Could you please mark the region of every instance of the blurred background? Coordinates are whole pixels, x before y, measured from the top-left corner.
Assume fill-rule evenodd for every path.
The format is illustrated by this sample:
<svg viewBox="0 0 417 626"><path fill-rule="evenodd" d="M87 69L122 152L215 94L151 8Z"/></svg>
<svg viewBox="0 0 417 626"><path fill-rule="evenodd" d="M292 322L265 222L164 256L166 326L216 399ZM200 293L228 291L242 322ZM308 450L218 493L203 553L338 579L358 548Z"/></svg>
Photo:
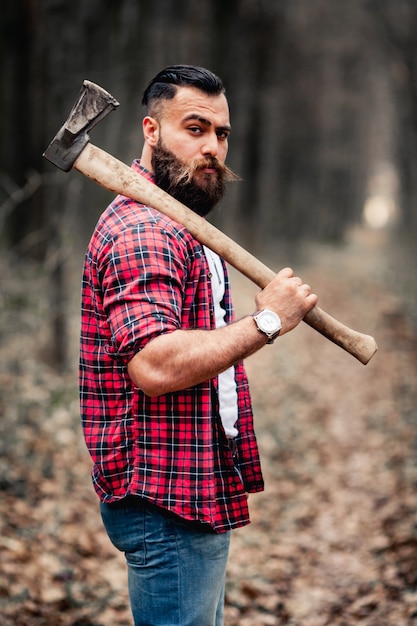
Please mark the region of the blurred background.
<svg viewBox="0 0 417 626"><path fill-rule="evenodd" d="M226 599L226 626L353 626L410 625L417 623L417 439L416 435L417 377L417 0L3 0L0 15L0 546L0 623L9 626L130 626L123 556L115 552L103 530L90 477L91 464L80 429L77 383L80 279L85 249L96 221L113 196L75 171L63 173L41 156L68 116L85 78L99 84L120 102L120 106L90 133L92 142L128 164L142 152L141 97L148 80L169 63L204 65L223 77L231 109L232 131L228 163L243 179L232 186L210 220L275 270L290 264L319 293L321 307L351 327L375 336L380 350L366 368L303 324L247 361L267 491L250 499L253 524L235 534ZM252 311L256 287L232 271L232 287L238 316Z"/></svg>
<svg viewBox="0 0 417 626"><path fill-rule="evenodd" d="M40 263L50 276L49 290L52 340L49 358L64 366L68 356L65 344L66 323L61 306L67 299L69 260L77 272L92 227L111 196L77 173L64 174L42 158L42 153L66 119L85 78L97 83L112 93L122 106L93 131L91 141L128 163L141 152L141 95L145 84L167 64L187 63L207 66L223 78L231 108L233 131L230 144L229 163L244 180L233 186L213 218L217 225L250 249L261 254L286 246L297 251L306 240L341 242L350 226L360 223L372 228L394 227L399 236L415 237L417 226L417 6L414 0L242 0L156 0L5 0L1 14L1 53L0 243L2 255L17 264Z"/></svg>

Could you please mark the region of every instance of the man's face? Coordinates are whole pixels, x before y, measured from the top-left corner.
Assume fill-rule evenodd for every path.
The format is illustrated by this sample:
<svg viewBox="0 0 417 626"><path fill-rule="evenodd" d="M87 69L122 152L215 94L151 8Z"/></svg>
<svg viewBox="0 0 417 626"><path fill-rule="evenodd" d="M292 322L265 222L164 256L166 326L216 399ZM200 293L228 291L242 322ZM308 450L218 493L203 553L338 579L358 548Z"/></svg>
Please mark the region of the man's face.
<svg viewBox="0 0 417 626"><path fill-rule="evenodd" d="M230 131L230 125L227 101L224 95L209 96L193 88L181 87L174 98L163 104L162 112L159 116L159 129L157 142L152 151L152 166L156 184L201 215L206 215L220 200L224 194L226 182L238 178L224 164L228 148L228 138Z"/></svg>

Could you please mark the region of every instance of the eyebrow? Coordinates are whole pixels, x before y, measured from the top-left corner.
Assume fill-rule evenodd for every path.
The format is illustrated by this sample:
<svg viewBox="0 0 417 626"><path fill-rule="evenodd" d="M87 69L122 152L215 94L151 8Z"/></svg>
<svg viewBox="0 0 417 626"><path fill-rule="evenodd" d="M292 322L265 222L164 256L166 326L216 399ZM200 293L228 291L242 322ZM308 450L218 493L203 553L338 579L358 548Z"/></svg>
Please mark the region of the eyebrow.
<svg viewBox="0 0 417 626"><path fill-rule="evenodd" d="M203 117L198 114L194 113L190 113L185 117L183 121L185 122L193 120L197 120L198 121L204 125L209 126L213 126L212 122ZM224 125L222 126L216 127L217 132L218 131L224 131L231 132L231 129L232 130L230 125Z"/></svg>

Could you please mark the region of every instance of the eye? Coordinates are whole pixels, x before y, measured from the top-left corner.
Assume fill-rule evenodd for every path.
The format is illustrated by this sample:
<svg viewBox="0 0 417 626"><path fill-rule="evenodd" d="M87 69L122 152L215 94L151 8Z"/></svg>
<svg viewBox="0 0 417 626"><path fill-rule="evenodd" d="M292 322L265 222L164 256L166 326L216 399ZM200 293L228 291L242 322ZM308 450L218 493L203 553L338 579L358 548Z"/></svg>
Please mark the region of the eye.
<svg viewBox="0 0 417 626"><path fill-rule="evenodd" d="M193 134L201 134L203 132L201 128L202 127L196 126L191 126L187 129Z"/></svg>
<svg viewBox="0 0 417 626"><path fill-rule="evenodd" d="M216 133L218 138L221 140L227 140L229 136L229 132L225 130L221 130Z"/></svg>

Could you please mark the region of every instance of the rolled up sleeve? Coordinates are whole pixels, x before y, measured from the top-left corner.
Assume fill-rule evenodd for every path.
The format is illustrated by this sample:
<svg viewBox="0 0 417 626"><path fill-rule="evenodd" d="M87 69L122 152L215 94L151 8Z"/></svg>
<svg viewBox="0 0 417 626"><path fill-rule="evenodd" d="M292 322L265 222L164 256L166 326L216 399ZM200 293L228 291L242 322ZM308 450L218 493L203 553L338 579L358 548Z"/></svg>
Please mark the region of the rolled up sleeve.
<svg viewBox="0 0 417 626"><path fill-rule="evenodd" d="M150 228L139 224L122 232L113 243L103 271L103 304L112 333L112 342L106 351L109 355L127 362L152 339L161 334L171 332L179 328L181 324L182 301L187 277L186 249L181 247L178 240L178 232L176 237L164 227L156 223Z"/></svg>

